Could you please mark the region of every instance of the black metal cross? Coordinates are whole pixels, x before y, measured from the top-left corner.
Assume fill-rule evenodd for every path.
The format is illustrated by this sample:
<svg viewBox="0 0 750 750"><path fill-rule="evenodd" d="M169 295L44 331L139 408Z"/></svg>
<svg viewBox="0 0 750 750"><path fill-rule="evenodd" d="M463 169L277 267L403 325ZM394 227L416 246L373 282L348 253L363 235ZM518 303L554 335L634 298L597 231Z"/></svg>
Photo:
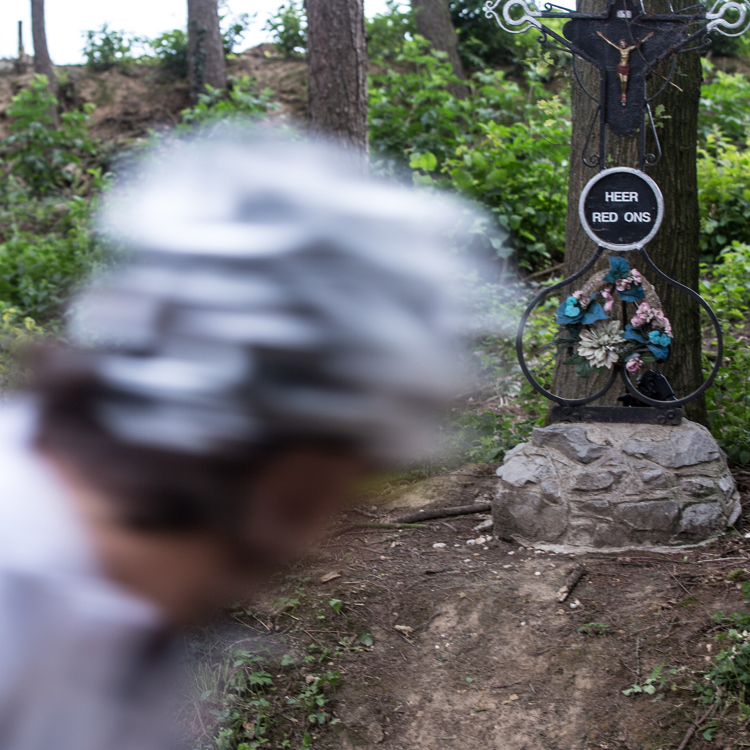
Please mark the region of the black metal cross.
<svg viewBox="0 0 750 750"><path fill-rule="evenodd" d="M485 15L496 20L504 30L517 34L533 27L542 33L542 45L572 53L574 73L580 85L597 105L589 130L582 156L584 163L604 169L606 160L606 125L618 136L626 136L640 130L639 165L640 169L658 163L661 153L650 104L671 82L677 53L708 46L711 42L707 34L714 29L727 36L738 36L744 32L750 22L750 6L743 0L716 0L709 11L702 4L676 11L660 14L647 11L643 0L608 0L602 13L586 13L568 10L547 1L542 11L528 4L527 0L487 0L484 6ZM577 56L587 61L601 71L600 90L596 94L587 90L580 78L576 65ZM563 37L540 22L540 18L569 18L563 29ZM599 124L600 153L587 156L588 144L597 120ZM656 147L656 154L645 154L645 122L650 124ZM647 80L650 74L661 84L650 97L647 92Z"/></svg>

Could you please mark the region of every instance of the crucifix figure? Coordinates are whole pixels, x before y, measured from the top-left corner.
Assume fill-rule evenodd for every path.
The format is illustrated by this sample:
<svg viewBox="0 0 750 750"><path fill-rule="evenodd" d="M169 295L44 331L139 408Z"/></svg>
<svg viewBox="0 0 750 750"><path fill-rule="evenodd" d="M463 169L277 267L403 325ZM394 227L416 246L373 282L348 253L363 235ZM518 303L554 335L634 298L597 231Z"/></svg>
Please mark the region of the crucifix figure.
<svg viewBox="0 0 750 750"><path fill-rule="evenodd" d="M625 39L620 39L619 43L616 44L603 35L600 31L596 31L598 35L619 52L620 56L620 61L616 69L617 75L620 82L621 94L621 104L624 108L627 103L627 91L631 68L629 61L631 52L641 45L648 39L653 36L653 32L642 39L638 40L632 45L628 45Z"/></svg>

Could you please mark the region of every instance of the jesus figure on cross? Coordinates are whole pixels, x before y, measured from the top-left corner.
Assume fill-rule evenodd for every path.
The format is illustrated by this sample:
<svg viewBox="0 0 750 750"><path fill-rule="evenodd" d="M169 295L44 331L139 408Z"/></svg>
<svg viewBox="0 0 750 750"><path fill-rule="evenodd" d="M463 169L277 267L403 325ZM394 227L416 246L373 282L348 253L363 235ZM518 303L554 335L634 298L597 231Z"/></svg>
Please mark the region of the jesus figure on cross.
<svg viewBox="0 0 750 750"><path fill-rule="evenodd" d="M621 94L621 104L624 108L627 103L627 90L631 67L629 61L631 52L636 49L652 36L653 32L642 39L638 40L632 45L628 45L625 39L620 39L619 43L616 44L603 35L600 31L596 31L598 35L619 52L620 56L620 61L616 69L617 74L620 82Z"/></svg>

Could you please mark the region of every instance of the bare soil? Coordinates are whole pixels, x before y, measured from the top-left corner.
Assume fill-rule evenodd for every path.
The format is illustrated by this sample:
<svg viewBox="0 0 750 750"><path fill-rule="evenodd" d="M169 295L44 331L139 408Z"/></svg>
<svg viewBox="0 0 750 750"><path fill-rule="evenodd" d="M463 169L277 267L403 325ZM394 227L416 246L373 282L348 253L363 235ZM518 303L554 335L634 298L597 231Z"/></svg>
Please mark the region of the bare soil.
<svg viewBox="0 0 750 750"><path fill-rule="evenodd" d="M316 731L313 747L345 750L427 748L522 750L648 750L678 747L692 723L706 711L688 688L719 649L710 615L748 609L738 583L750 570L750 541L737 532L703 547L666 554L635 552L573 556L539 552L496 540L471 544L482 516L473 515L426 522L418 529L378 528L401 514L393 505L419 505L420 487L412 487L389 505L367 505L342 516L324 546L254 605L253 626L261 622L271 640L280 638L303 654L312 642L335 651L340 641L370 631L375 644L361 651L349 649L335 659L343 677L331 705L340 724ZM483 500L494 491L493 466L481 464L430 482L424 499L434 508ZM750 747L747 725L738 723L736 706L720 707L718 733L710 744L697 732L690 742L690 749ZM679 670L655 695L624 696L622 690L644 682L658 664ZM573 567L585 564L585 576L564 604L555 595ZM297 597L303 603L291 613L273 607L279 596ZM337 615L327 603L334 598L343 602ZM748 502L748 475L738 475Z"/></svg>
<svg viewBox="0 0 750 750"><path fill-rule="evenodd" d="M179 121L181 111L190 105L186 81L176 79L157 66L131 64L126 67L117 67L104 71L92 71L83 66L63 66L56 68L61 105L67 110L79 107L84 103L95 103L92 134L112 144L125 143L148 135L151 129L169 129ZM272 44L263 44L228 60L228 73L234 76L249 76L256 80L259 89L271 88L280 107L274 117L300 123L307 118L307 65L304 59L279 57ZM0 138L8 136L8 121L6 110L12 97L28 84L34 72L30 69L21 75L11 72L0 74Z"/></svg>

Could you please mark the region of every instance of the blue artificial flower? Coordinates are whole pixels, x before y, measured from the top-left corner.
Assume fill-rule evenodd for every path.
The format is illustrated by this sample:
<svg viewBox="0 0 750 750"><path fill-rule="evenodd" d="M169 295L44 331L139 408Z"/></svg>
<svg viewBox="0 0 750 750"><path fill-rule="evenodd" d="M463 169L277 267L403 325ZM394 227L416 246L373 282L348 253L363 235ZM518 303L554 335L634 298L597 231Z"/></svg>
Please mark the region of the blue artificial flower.
<svg viewBox="0 0 750 750"><path fill-rule="evenodd" d="M651 331L649 334L649 340L651 343L661 347L669 347L671 343L671 338L666 334L659 331Z"/></svg>
<svg viewBox="0 0 750 750"><path fill-rule="evenodd" d="M628 261L623 258L609 256L610 270L603 280L610 283L614 283L618 279L622 279L627 278L630 270Z"/></svg>
<svg viewBox="0 0 750 750"><path fill-rule="evenodd" d="M581 311L578 305L578 301L574 296L569 296L566 301L565 306L564 312L566 316L572 318L577 316L581 314Z"/></svg>

